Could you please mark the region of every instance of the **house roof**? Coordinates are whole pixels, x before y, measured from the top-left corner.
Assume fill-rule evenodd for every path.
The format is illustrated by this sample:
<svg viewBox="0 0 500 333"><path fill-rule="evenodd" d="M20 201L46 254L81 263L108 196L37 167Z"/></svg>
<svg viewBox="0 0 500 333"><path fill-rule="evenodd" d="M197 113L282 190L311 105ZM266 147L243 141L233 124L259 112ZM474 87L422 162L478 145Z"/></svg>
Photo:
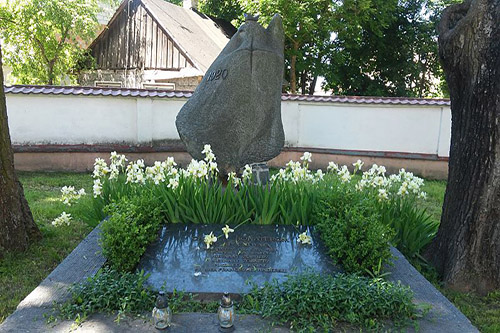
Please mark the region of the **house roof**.
<svg viewBox="0 0 500 333"><path fill-rule="evenodd" d="M17 85L13 86L5 86L5 92L15 94L40 94L63 95L79 95L137 97L183 98L188 98L192 96L192 92L182 91L168 91L140 89L116 88L83 87L73 86L47 86L25 85ZM295 101L312 102L335 103L365 104L400 105L448 106L450 106L450 99L438 99L398 97L381 97L359 96L319 96L282 94L281 101Z"/></svg>
<svg viewBox="0 0 500 333"><path fill-rule="evenodd" d="M226 45L229 39L214 21L205 15L170 3L163 0L140 0L146 9L166 31L179 46L183 49L187 56L194 62L195 66L205 72Z"/></svg>
<svg viewBox="0 0 500 333"><path fill-rule="evenodd" d="M186 9L163 0L137 0L157 23L170 37L186 57L193 63L195 67L204 72L206 71L225 46L236 30L230 23L219 19L215 19L192 9ZM111 26L128 3L124 0L107 25ZM104 35L102 33L91 43L90 48Z"/></svg>

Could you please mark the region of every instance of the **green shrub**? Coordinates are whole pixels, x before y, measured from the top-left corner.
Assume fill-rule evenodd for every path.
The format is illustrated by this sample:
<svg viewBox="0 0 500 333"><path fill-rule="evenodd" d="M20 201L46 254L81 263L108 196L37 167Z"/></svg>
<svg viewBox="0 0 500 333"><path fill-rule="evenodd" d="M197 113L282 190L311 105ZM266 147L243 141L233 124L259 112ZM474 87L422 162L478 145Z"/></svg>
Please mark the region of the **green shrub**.
<svg viewBox="0 0 500 333"><path fill-rule="evenodd" d="M106 207L105 212L110 217L102 222L101 245L104 256L108 259L110 266L119 271L131 271L137 264L145 251L148 244L156 239L158 235L158 231L163 221L161 211L159 207L158 200L152 196L145 193L130 198L124 197L117 202L111 204Z"/></svg>
<svg viewBox="0 0 500 333"><path fill-rule="evenodd" d="M431 218L426 211L418 208L413 201L405 199L395 199L395 200L384 202L378 205L378 210L381 216L381 221L386 225L392 228L395 232L394 236L391 241L408 259L420 258L420 252L426 245L430 243L435 236L439 226L439 222Z"/></svg>
<svg viewBox="0 0 500 333"><path fill-rule="evenodd" d="M338 191L333 190L329 192L324 192L315 207L315 222L325 244L334 260L338 261L348 273L373 274L378 272L380 265L388 262L391 257L389 241L391 240L393 233L392 229L382 223L374 207L374 201L355 191L346 191L342 194Z"/></svg>
<svg viewBox="0 0 500 333"><path fill-rule="evenodd" d="M243 297L240 307L248 312L259 314L265 317L275 318L282 323L289 323L294 331L315 331L319 328L325 331L331 331L338 321L370 327L376 327L381 320L392 320L398 323L404 322L416 315L416 306L412 303L413 295L409 288L379 279L373 279L352 275L339 274L335 276L327 276L314 273L308 273L291 277L280 285L276 282L266 284L262 287L255 286L251 292Z"/></svg>
<svg viewBox="0 0 500 333"><path fill-rule="evenodd" d="M74 285L71 289L71 299L64 303L57 306L58 316L67 319L82 321L90 314L98 312L103 312L107 313L118 312L118 315L125 314L141 314L152 309L154 305L155 295L152 290L144 285L147 278L144 272L128 273L121 273L115 270L106 268L99 271L95 276L87 278L84 282Z"/></svg>

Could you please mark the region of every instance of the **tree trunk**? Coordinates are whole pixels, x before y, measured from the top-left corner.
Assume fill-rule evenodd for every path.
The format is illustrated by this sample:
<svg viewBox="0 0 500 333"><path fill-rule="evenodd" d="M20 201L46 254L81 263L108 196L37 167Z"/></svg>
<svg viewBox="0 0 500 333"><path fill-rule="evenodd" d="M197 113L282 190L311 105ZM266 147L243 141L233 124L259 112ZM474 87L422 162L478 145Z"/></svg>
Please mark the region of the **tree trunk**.
<svg viewBox="0 0 500 333"><path fill-rule="evenodd" d="M500 287L500 106L500 0L470 0L449 7L444 11L439 26L439 53L443 66L450 92L452 117L452 129L448 183L446 191L440 228L436 237L427 252L427 256L434 264L448 286L461 291L476 291L482 294Z"/></svg>
<svg viewBox="0 0 500 333"><path fill-rule="evenodd" d="M41 234L34 221L28 204L24 196L24 192L21 184L18 180L14 170L14 161L9 132L3 78L1 55L1 47L0 49L0 259L8 251L20 251L25 250L32 241L40 238Z"/></svg>
<svg viewBox="0 0 500 333"><path fill-rule="evenodd" d="M55 61L53 61L51 60L48 64L47 70L48 80L48 85L53 85L54 83L54 67Z"/></svg>
<svg viewBox="0 0 500 333"><path fill-rule="evenodd" d="M291 57L290 68L290 82L291 92L292 94L296 94L297 90L296 85L296 62L297 58L296 54L299 46L297 42L292 41L293 48L293 52Z"/></svg>
<svg viewBox="0 0 500 333"><path fill-rule="evenodd" d="M300 78L301 84L301 94L304 95L306 94L307 82L307 75L305 71L304 70L301 74Z"/></svg>
<svg viewBox="0 0 500 333"><path fill-rule="evenodd" d="M316 84L317 84L318 76L316 75L311 82L309 88L309 95L314 95Z"/></svg>

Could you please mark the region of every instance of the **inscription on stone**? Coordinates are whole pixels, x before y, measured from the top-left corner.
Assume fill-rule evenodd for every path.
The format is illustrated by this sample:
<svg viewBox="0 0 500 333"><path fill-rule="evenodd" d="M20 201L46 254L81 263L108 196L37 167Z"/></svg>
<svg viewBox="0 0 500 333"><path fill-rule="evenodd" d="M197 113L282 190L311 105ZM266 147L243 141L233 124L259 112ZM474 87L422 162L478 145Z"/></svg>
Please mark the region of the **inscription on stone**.
<svg viewBox="0 0 500 333"><path fill-rule="evenodd" d="M258 225L243 225L230 234L227 240L221 232L222 225L170 224L162 230L158 240L148 248L139 265L149 275L148 282L155 289L163 288L169 292L175 290L197 293L220 293L226 291L233 293L246 293L253 287L245 282L250 280L260 285L273 280L284 281L288 275L311 270L326 274L342 271L338 267L333 265L313 228L288 226ZM312 244L299 244L297 235L306 231L312 238ZM219 238L207 249L203 238L212 232Z"/></svg>
<svg viewBox="0 0 500 333"><path fill-rule="evenodd" d="M273 272L286 273L289 271L285 268L272 267L271 257L275 253L276 243L287 242L286 238L261 236L251 237L240 237L236 236L229 240L221 239L222 243L216 245L207 251L205 262L202 266L201 271L208 272L228 272L232 271L241 272Z"/></svg>
<svg viewBox="0 0 500 333"><path fill-rule="evenodd" d="M209 73L208 74L207 80L208 82L221 79L225 80L227 78L228 74L228 70L226 69L217 69L219 70L212 71Z"/></svg>

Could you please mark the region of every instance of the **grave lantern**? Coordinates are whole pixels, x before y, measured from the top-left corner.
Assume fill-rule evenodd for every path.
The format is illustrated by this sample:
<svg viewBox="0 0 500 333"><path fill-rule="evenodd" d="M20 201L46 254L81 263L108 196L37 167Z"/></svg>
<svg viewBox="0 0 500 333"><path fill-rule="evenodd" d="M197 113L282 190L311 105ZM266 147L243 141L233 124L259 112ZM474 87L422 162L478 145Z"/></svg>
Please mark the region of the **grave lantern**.
<svg viewBox="0 0 500 333"><path fill-rule="evenodd" d="M225 292L220 302L220 305L218 311L218 318L221 329L229 331L233 329L234 319L234 308L232 300L231 300L228 292Z"/></svg>
<svg viewBox="0 0 500 333"><path fill-rule="evenodd" d="M171 324L172 313L170 307L169 307L167 298L164 292L160 291L157 297L155 306L152 312L152 316L154 325L156 329L160 329L160 330L168 328Z"/></svg>

